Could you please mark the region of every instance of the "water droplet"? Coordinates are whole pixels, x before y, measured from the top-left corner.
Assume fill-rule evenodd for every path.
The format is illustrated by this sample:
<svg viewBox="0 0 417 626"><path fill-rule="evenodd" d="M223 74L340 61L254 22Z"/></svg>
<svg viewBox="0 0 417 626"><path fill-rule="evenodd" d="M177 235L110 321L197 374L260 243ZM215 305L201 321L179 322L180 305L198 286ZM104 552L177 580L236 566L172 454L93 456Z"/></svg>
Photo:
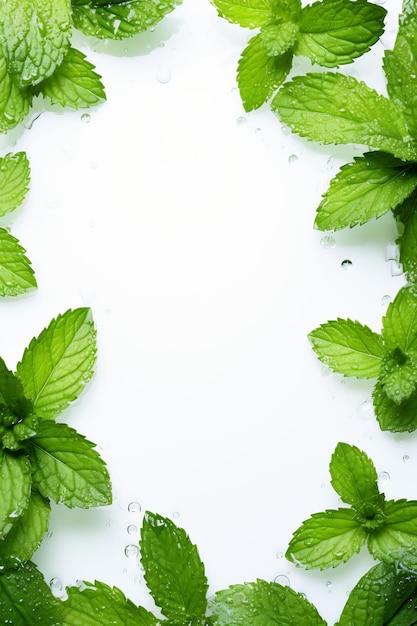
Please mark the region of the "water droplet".
<svg viewBox="0 0 417 626"><path fill-rule="evenodd" d="M330 171L334 168L334 161L333 157L329 157L326 162L326 168L329 172Z"/></svg>
<svg viewBox="0 0 417 626"><path fill-rule="evenodd" d="M399 257L399 250L397 244L394 242L389 242L386 247L385 252L385 260L388 261L398 261Z"/></svg>
<svg viewBox="0 0 417 626"><path fill-rule="evenodd" d="M54 596L58 596L62 593L63 589L63 584L60 578L56 577L55 577L51 579L49 584L52 592Z"/></svg>
<svg viewBox="0 0 417 626"><path fill-rule="evenodd" d="M288 163L291 164L296 163L298 160L298 156L295 154L291 154L288 158Z"/></svg>
<svg viewBox="0 0 417 626"><path fill-rule="evenodd" d="M331 589L332 591L332 583L329 579L327 582L326 580L326 587L330 593Z"/></svg>
<svg viewBox="0 0 417 626"><path fill-rule="evenodd" d="M287 126L286 125L282 125L281 128L281 132L285 135L287 136L291 133L291 129Z"/></svg>
<svg viewBox="0 0 417 626"><path fill-rule="evenodd" d="M137 526L133 524L132 524L128 526L127 529L128 534L132 535L137 533Z"/></svg>
<svg viewBox="0 0 417 626"><path fill-rule="evenodd" d="M388 482L390 479L390 475L388 472L384 471L379 474L378 479L381 482Z"/></svg>
<svg viewBox="0 0 417 626"><path fill-rule="evenodd" d="M125 546L124 552L127 558L135 558L138 556L139 552L139 551L137 546L133 544L128 544L130 545Z"/></svg>
<svg viewBox="0 0 417 626"><path fill-rule="evenodd" d="M22 125L28 130L32 129L34 122L41 116L42 112L36 112Z"/></svg>
<svg viewBox="0 0 417 626"><path fill-rule="evenodd" d="M262 129L259 127L255 129L255 134L259 135L262 134Z"/></svg>
<svg viewBox="0 0 417 626"><path fill-rule="evenodd" d="M237 122L236 120L237 125L241 127L246 125L247 124L247 120L246 117L242 116L241 116L237 118Z"/></svg>
<svg viewBox="0 0 417 626"><path fill-rule="evenodd" d="M290 581L288 577L285 575L280 574L275 577L274 582L279 584L282 586L288 586L290 585Z"/></svg>
<svg viewBox="0 0 417 626"><path fill-rule="evenodd" d="M180 517L180 513L177 511L176 510L173 514L173 518L176 519L178 519Z"/></svg>
<svg viewBox="0 0 417 626"><path fill-rule="evenodd" d="M171 79L171 72L170 70L167 66L163 65L161 66L160 66L157 72L157 79L159 83L163 84L167 84Z"/></svg>
<svg viewBox="0 0 417 626"><path fill-rule="evenodd" d="M404 273L402 264L396 261L392 261L391 264L391 277L400 276Z"/></svg>
<svg viewBox="0 0 417 626"><path fill-rule="evenodd" d="M83 123L89 123L91 120L91 115L87 113L85 113L81 115L81 118L80 118Z"/></svg>
<svg viewBox="0 0 417 626"><path fill-rule="evenodd" d="M334 248L336 244L334 237L330 236L324 236L320 239L320 243L322 247L327 248Z"/></svg>
<svg viewBox="0 0 417 626"><path fill-rule="evenodd" d="M405 454L403 457L403 462L405 462L409 461L410 458L409 455Z"/></svg>
<svg viewBox="0 0 417 626"><path fill-rule="evenodd" d="M238 91L237 87L233 87L231 90L232 95L233 94L236 94Z"/></svg>
<svg viewBox="0 0 417 626"><path fill-rule="evenodd" d="M341 266L342 269L345 270L349 269L353 264L351 260L347 259L346 259L342 261Z"/></svg>
<svg viewBox="0 0 417 626"><path fill-rule="evenodd" d="M368 399L361 403L358 408L358 415L360 419L368 420L369 419L373 418L373 404L372 399L368 398Z"/></svg>
<svg viewBox="0 0 417 626"><path fill-rule="evenodd" d="M384 295L382 298L382 305L384 306L388 305L391 301L391 296L387 295Z"/></svg>
<svg viewBox="0 0 417 626"><path fill-rule="evenodd" d="M283 557L283 553L282 551L278 551L276 554L276 558L278 559L282 559Z"/></svg>
<svg viewBox="0 0 417 626"><path fill-rule="evenodd" d="M128 511L131 513L140 513L141 511L141 506L139 502L134 501L128 504Z"/></svg>

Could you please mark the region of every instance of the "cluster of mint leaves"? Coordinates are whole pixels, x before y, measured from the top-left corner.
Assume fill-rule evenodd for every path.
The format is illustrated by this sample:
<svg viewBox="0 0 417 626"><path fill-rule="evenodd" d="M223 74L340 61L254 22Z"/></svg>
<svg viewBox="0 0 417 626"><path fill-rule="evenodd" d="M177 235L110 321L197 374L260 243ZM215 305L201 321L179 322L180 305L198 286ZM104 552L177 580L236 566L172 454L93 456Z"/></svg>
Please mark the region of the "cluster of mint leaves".
<svg viewBox="0 0 417 626"><path fill-rule="evenodd" d="M13 373L0 357L0 566L5 567L10 560L27 561L39 546L48 527L50 514L50 500L71 507L88 507L110 504L112 499L110 480L105 464L92 443L66 424L55 422L56 418L77 398L92 375L96 356L96 333L90 311L87 307L68 311L52 320L39 336L32 339Z"/></svg>
<svg viewBox="0 0 417 626"><path fill-rule="evenodd" d="M258 33L250 39L238 62L237 81L244 108L248 112L260 107L269 100L286 79L291 69L294 56L302 55L309 58L312 62L328 68L332 68L351 63L367 51L378 41L384 30L384 19L387 11L381 6L362 0L320 0L310 5L302 6L301 0L211 0L220 16L231 22L250 29L259 29Z"/></svg>

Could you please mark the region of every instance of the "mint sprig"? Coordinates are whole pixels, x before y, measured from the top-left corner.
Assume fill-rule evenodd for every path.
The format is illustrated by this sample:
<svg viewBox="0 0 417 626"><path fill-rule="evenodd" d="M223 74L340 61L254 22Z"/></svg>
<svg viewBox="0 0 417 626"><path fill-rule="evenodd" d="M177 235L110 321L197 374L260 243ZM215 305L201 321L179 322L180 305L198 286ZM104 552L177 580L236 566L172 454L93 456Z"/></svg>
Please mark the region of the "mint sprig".
<svg viewBox="0 0 417 626"><path fill-rule="evenodd" d="M326 569L347 561L365 545L374 558L387 562L394 562L399 550L417 551L417 501L397 500L385 501L385 495L378 490L377 475L374 465L364 452L353 446L346 443L339 443L333 453L330 465L331 482L343 502L349 504L351 508L343 507L314 514L295 531L287 549L286 556L289 560L308 569Z"/></svg>

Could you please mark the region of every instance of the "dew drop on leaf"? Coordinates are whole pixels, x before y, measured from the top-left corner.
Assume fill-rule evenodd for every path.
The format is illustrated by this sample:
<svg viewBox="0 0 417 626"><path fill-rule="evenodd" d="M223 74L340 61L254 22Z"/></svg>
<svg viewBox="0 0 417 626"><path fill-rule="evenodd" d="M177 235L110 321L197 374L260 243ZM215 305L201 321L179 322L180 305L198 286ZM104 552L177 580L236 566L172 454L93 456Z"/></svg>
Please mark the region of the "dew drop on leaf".
<svg viewBox="0 0 417 626"><path fill-rule="evenodd" d="M59 596L63 590L63 585L61 579L57 577L55 577L50 580L50 587L53 595L55 596Z"/></svg>

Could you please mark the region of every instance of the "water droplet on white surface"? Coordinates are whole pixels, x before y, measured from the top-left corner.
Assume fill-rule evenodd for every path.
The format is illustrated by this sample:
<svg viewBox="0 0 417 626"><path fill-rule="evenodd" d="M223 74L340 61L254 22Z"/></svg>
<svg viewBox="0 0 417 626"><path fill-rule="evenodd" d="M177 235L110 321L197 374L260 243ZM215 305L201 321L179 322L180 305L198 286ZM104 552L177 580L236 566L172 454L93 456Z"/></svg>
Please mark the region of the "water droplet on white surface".
<svg viewBox="0 0 417 626"><path fill-rule="evenodd" d="M50 580L50 587L51 591L54 596L59 596L63 590L63 584L60 578L56 577L55 577Z"/></svg>
<svg viewBox="0 0 417 626"><path fill-rule="evenodd" d="M163 84L167 84L171 79L171 72L170 70L167 66L163 65L161 66L160 66L157 72L157 79L159 83Z"/></svg>
<svg viewBox="0 0 417 626"><path fill-rule="evenodd" d="M131 513L140 513L141 511L141 506L139 502L133 501L134 502L130 502L128 506L128 511Z"/></svg>
<svg viewBox="0 0 417 626"><path fill-rule="evenodd" d="M288 158L288 163L291 164L296 163L298 160L298 156L295 154L291 154Z"/></svg>
<svg viewBox="0 0 417 626"><path fill-rule="evenodd" d="M125 546L124 552L127 558L134 558L138 556L139 552L138 548L137 546L133 544L128 544L130 545Z"/></svg>
<svg viewBox="0 0 417 626"><path fill-rule="evenodd" d="M390 475L388 472L384 471L379 474L378 479L381 482L388 482L390 479Z"/></svg>
<svg viewBox="0 0 417 626"><path fill-rule="evenodd" d="M342 269L345 270L349 269L353 264L351 260L347 259L346 259L342 261L341 266Z"/></svg>
<svg viewBox="0 0 417 626"><path fill-rule="evenodd" d="M133 524L132 524L128 526L127 529L128 534L132 535L136 533L137 533L137 526Z"/></svg>
<svg viewBox="0 0 417 626"><path fill-rule="evenodd" d="M81 115L81 118L80 118L83 123L89 123L91 120L91 115L87 113L85 113Z"/></svg>
<svg viewBox="0 0 417 626"><path fill-rule="evenodd" d="M320 239L320 243L322 247L327 248L334 248L336 244L336 242L333 236L329 235L325 236L324 236Z"/></svg>
<svg viewBox="0 0 417 626"><path fill-rule="evenodd" d="M238 117L236 122L238 126L245 126L247 124L247 120L246 117L242 116L241 116L239 117Z"/></svg>
<svg viewBox="0 0 417 626"><path fill-rule="evenodd" d="M290 585L290 581L288 577L285 575L284 575L280 574L282 575L277 575L274 580L274 582L279 584L283 586L288 586Z"/></svg>

